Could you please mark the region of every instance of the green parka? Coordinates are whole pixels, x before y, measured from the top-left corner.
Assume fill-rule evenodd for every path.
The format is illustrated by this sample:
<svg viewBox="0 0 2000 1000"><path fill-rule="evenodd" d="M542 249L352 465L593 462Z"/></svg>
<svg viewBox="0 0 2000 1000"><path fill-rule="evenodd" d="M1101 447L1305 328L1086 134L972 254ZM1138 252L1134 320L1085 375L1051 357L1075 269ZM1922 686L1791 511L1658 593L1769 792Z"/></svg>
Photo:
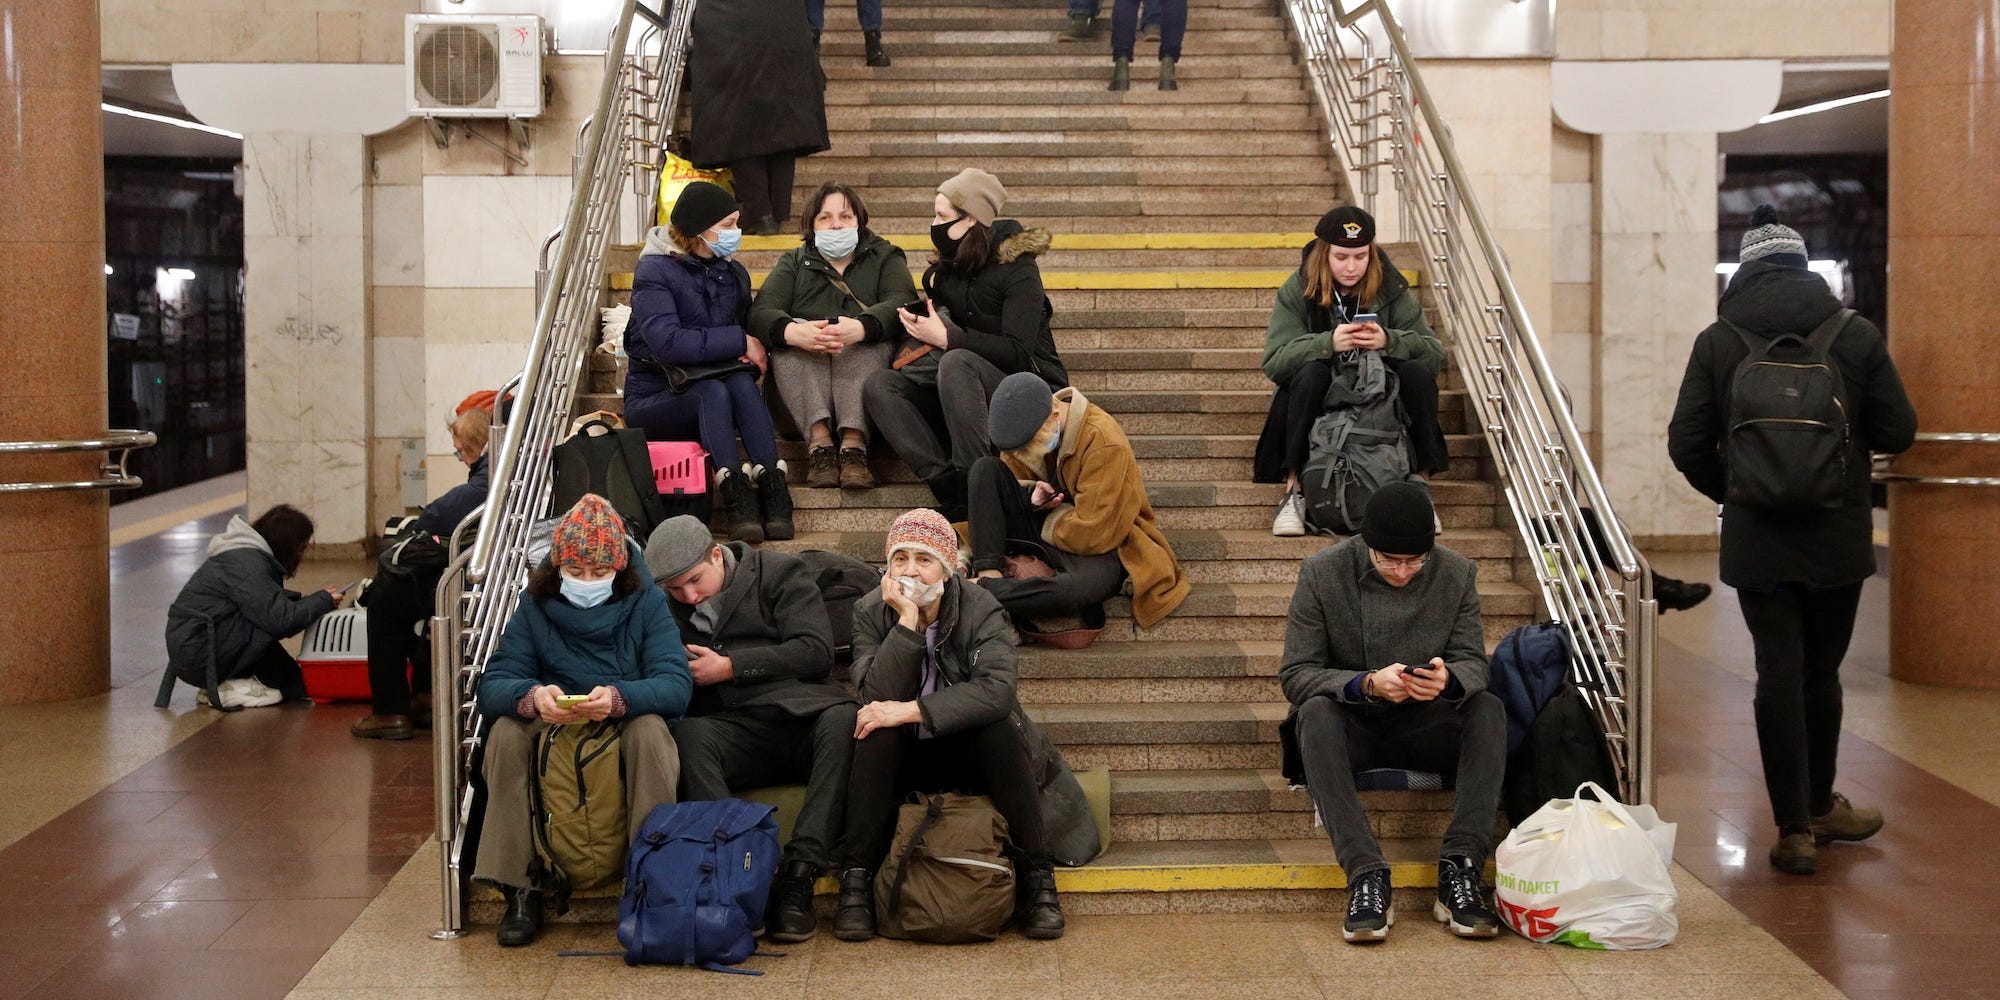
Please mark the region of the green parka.
<svg viewBox="0 0 2000 1000"><path fill-rule="evenodd" d="M1311 244L1301 255L1301 269L1293 273L1279 289L1269 323L1261 363L1266 376L1279 386L1286 386L1296 372L1309 361L1333 358L1332 329L1336 324L1328 309L1305 299L1303 269ZM1443 372L1444 354L1441 342L1426 323L1421 305L1400 272L1382 255L1383 279L1374 303L1359 304L1358 313L1375 312L1388 340L1383 352L1390 358L1421 361L1435 375Z"/></svg>
<svg viewBox="0 0 2000 1000"><path fill-rule="evenodd" d="M837 273L820 252L809 243L785 252L764 280L751 306L748 330L772 349L785 349L784 330L790 321L857 317L865 330L864 342L871 343L900 338L904 333L895 311L916 301L917 295L904 252L885 238L866 232L844 274ZM847 295L835 283L836 278L846 283L855 296Z"/></svg>

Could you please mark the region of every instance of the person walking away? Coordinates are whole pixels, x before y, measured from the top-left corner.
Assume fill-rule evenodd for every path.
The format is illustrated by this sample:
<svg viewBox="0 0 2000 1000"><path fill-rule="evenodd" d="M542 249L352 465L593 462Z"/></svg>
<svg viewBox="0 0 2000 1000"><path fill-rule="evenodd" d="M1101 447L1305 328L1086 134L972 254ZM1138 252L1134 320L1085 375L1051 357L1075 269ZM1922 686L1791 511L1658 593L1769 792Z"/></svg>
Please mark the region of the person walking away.
<svg viewBox="0 0 2000 1000"><path fill-rule="evenodd" d="M1181 54L1188 15L1187 0L1151 0L1151 5L1157 8L1159 29L1158 52L1159 61L1157 86L1160 91L1178 91L1177 64ZM1130 70L1136 46L1140 0L1113 0L1112 41L1113 70L1108 90L1125 91L1130 89Z"/></svg>
<svg viewBox="0 0 2000 1000"><path fill-rule="evenodd" d="M888 67L893 62L882 46L883 14L883 0L857 0L856 9L858 22L863 32L866 65L877 68ZM807 0L807 13L813 36L816 51L824 28L824 14L825 0Z"/></svg>

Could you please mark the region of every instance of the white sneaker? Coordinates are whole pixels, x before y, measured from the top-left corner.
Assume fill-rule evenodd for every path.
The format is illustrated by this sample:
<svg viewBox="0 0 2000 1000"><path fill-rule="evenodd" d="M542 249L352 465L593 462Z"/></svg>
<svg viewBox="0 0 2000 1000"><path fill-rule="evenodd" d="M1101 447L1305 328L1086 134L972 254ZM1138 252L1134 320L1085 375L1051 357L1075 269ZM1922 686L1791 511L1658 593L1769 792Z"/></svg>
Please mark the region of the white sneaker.
<svg viewBox="0 0 2000 1000"><path fill-rule="evenodd" d="M1279 505L1271 529L1273 536L1284 537L1299 537L1307 534L1304 516L1305 508L1302 492L1294 491L1286 494Z"/></svg>

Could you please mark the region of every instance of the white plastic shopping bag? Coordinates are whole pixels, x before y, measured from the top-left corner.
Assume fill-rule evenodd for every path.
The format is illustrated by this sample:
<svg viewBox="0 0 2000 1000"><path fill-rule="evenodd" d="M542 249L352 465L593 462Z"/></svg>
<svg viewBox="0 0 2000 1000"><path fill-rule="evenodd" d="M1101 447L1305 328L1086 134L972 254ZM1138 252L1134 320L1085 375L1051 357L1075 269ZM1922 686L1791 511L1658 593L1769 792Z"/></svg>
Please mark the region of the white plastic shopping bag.
<svg viewBox="0 0 2000 1000"><path fill-rule="evenodd" d="M1676 825L1662 822L1651 806L1628 807L1616 802L1595 783L1586 783L1569 800L1553 799L1511 831L1496 853L1496 903L1503 920L1517 932L1537 942L1558 942L1593 949L1640 950L1662 947L1677 937L1677 892L1670 876ZM1583 797L1586 788L1598 795L1596 800Z"/></svg>

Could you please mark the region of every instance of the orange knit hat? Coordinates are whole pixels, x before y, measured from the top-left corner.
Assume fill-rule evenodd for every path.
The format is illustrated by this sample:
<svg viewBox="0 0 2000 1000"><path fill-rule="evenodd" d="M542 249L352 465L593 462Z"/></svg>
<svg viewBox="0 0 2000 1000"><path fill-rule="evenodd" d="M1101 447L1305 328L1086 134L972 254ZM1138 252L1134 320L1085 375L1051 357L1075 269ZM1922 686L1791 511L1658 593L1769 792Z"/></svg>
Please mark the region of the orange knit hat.
<svg viewBox="0 0 2000 1000"><path fill-rule="evenodd" d="M583 568L621 571L627 566L628 556L622 519L605 499L595 494L585 494L555 528L550 553L551 562L556 566L575 565Z"/></svg>

